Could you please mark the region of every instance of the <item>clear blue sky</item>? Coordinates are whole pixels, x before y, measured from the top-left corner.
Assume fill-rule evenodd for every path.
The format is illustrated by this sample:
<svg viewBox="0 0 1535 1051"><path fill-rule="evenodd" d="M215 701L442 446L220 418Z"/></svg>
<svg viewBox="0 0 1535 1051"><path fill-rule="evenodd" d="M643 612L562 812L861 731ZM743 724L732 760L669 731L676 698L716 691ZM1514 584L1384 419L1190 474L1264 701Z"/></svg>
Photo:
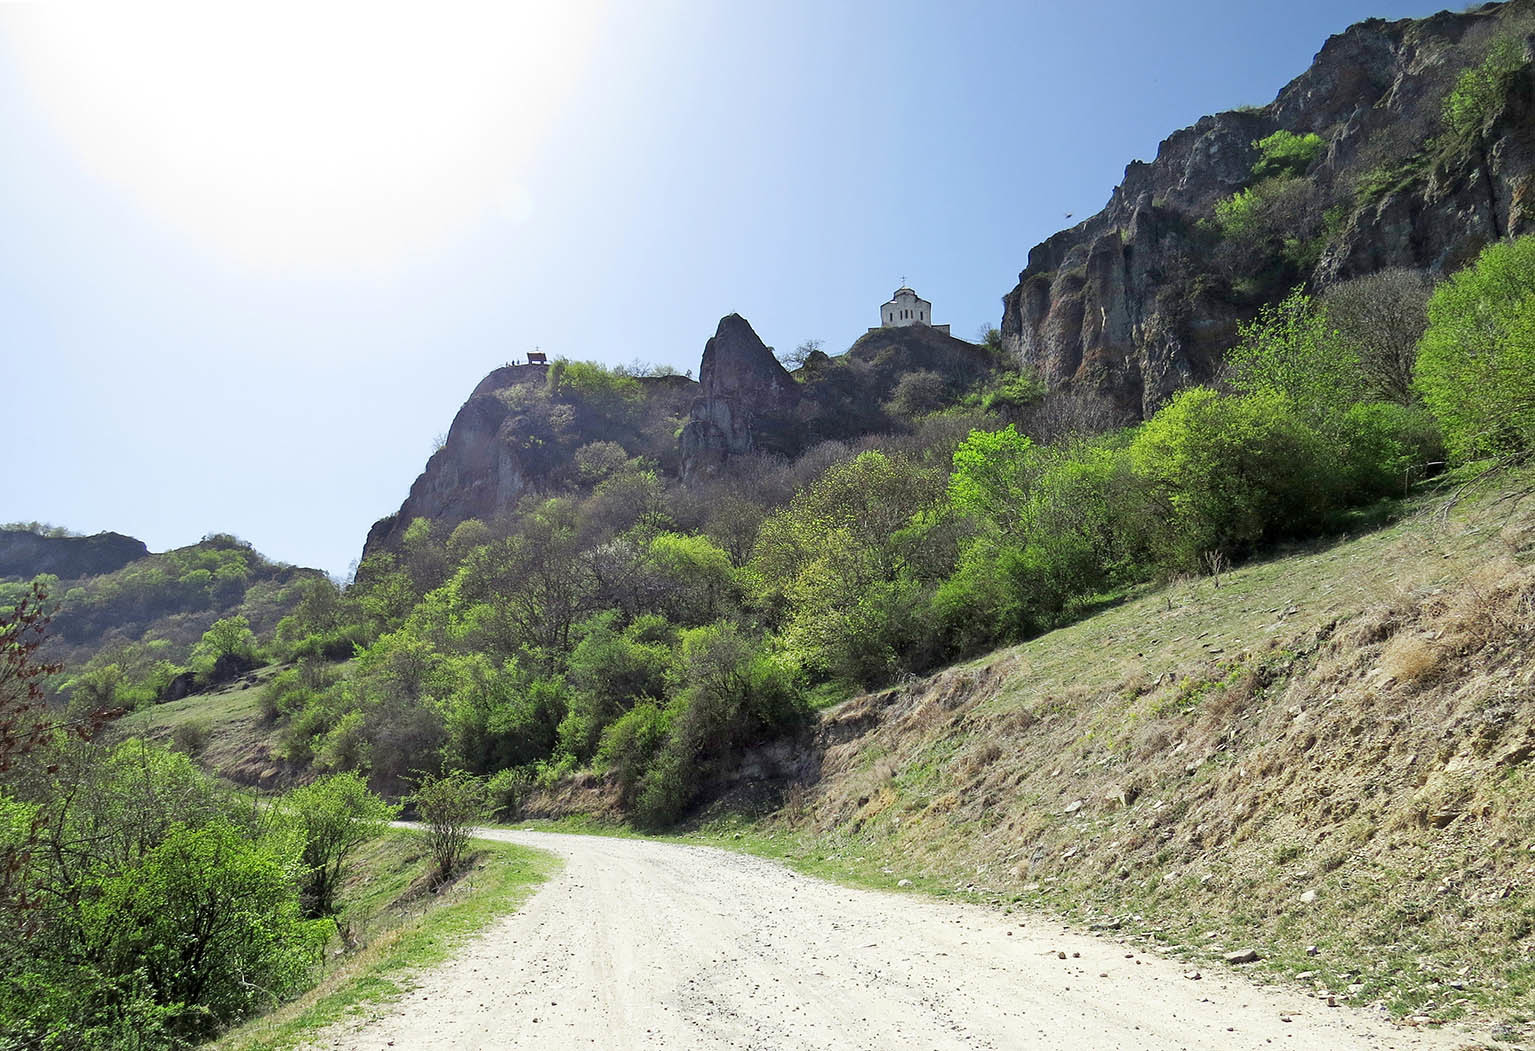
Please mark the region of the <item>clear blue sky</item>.
<svg viewBox="0 0 1535 1051"><path fill-rule="evenodd" d="M1263 2L1088 0L1080 3L634 2L436 9L251 6L196 15L123 4L125 15L0 7L0 277L8 435L0 518L131 533L159 551L228 530L277 559L344 572L373 520L395 509L468 392L489 369L530 349L617 364L639 359L693 370L720 316L739 311L779 349L816 337L837 353L866 329L904 274L959 336L994 323L1032 244L1101 208L1131 159L1150 159L1163 137L1210 111L1269 101L1333 33L1362 18L1424 16L1438 6L1409 0Z"/></svg>

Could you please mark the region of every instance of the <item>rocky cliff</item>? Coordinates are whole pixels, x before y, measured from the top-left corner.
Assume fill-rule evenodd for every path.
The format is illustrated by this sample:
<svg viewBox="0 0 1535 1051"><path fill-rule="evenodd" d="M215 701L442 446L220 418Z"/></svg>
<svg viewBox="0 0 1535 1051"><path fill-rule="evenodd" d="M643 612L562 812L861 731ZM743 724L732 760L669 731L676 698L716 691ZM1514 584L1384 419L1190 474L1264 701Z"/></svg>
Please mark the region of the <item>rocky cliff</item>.
<svg viewBox="0 0 1535 1051"><path fill-rule="evenodd" d="M396 547L409 523L420 517L449 529L470 518L487 520L510 509L528 493L554 493L575 484L580 451L595 444L617 445L627 457L645 457L665 470L676 472L679 462L676 433L700 385L681 375L623 377L577 363L557 362L549 366L506 366L492 371L478 384L454 418L443 445L433 453L397 512L373 524L362 555Z"/></svg>
<svg viewBox="0 0 1535 1051"><path fill-rule="evenodd" d="M757 450L787 454L795 441L791 431L792 415L802 396L797 383L744 318L735 312L721 319L714 336L706 342L700 367L700 388L680 438L683 475L688 476L716 469L727 457Z"/></svg>
<svg viewBox="0 0 1535 1051"><path fill-rule="evenodd" d="M1211 115L1165 139L1152 162L1133 162L1103 211L1033 248L1016 287L1004 298L1003 347L1036 370L1049 388L1088 391L1106 396L1127 420L1147 415L1179 388L1209 377L1237 336L1237 325L1296 283L1315 288L1394 265L1445 272L1467 261L1493 238L1526 232L1535 226L1535 82L1530 69L1535 1L1515 0L1460 14L1443 13L1424 20L1367 21L1329 39L1310 67L1264 108ZM1270 184L1274 222L1285 224L1270 244L1238 244L1216 220L1216 205L1255 185L1258 141L1278 131L1320 137L1322 147L1292 185ZM1445 99L1465 70L1481 63L1501 40L1523 51L1524 66L1510 80L1475 141L1451 142L1440 119Z"/></svg>
<svg viewBox="0 0 1535 1051"><path fill-rule="evenodd" d="M69 580L112 572L149 554L147 546L140 540L113 532L106 532L84 537L43 535L26 530L0 530L0 578L11 577L29 578L41 574L50 574Z"/></svg>

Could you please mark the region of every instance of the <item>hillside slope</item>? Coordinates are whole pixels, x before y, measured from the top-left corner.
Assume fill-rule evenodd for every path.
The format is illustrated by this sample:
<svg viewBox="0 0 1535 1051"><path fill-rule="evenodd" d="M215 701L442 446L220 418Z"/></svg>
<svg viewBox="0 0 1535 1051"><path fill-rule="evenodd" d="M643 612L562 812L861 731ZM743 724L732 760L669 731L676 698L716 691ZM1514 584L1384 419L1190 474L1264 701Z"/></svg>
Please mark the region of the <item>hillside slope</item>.
<svg viewBox="0 0 1535 1051"><path fill-rule="evenodd" d="M744 764L704 828L836 875L887 887L906 880L931 891L1045 905L1087 924L1121 930L1208 956L1256 945L1268 967L1297 976L1315 992L1427 1019L1488 1012L1522 1025L1535 972L1535 672L1525 660L1535 631L1535 488L1527 474L1458 502L1438 492L1392 528L1208 578L1177 582L1029 642L900 688L858 697L826 715L809 745L763 749ZM601 792L534 800L545 812L600 803Z"/></svg>

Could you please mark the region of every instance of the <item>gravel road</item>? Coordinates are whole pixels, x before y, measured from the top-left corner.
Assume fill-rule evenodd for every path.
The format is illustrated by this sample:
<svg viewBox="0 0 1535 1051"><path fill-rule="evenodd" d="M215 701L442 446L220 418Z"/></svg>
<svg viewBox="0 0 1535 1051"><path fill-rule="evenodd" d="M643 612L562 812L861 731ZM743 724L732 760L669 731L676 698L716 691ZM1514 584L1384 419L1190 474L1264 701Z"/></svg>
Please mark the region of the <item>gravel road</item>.
<svg viewBox="0 0 1535 1051"><path fill-rule="evenodd" d="M312 1046L353 1051L493 1048L829 1051L901 1049L1072 1049L1078 1051L1178 1049L1391 1049L1464 1047L1465 1035L1398 1028L1371 1014L1327 1006L1300 993L1265 989L1225 969L1205 969L1202 980L1185 978L1188 967L1103 938L1071 932L1045 917L852 889L796 874L777 863L714 849L636 840L489 830L482 835L555 852L567 865L515 914L498 921L445 965L423 972L406 997L324 1031Z"/></svg>

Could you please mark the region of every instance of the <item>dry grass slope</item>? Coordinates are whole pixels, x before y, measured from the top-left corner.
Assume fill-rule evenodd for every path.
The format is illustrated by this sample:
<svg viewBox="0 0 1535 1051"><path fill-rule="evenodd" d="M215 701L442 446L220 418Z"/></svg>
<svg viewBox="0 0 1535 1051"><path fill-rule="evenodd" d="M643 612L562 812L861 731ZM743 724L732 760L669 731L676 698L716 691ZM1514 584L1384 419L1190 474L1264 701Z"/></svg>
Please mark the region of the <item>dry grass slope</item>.
<svg viewBox="0 0 1535 1051"><path fill-rule="evenodd" d="M820 778L790 789L785 806L743 833L760 848L859 880L1049 906L1091 924L1152 937L1200 956L1256 945L1269 966L1341 1001L1382 1004L1414 1021L1492 1014L1516 1030L1529 1020L1535 970L1535 667L1535 500L1528 476L1508 478L1447 508L1443 494L1425 498L1414 515L1381 532L1237 570L1220 579L1180 582L1018 647L904 688L854 699L825 719Z"/></svg>

